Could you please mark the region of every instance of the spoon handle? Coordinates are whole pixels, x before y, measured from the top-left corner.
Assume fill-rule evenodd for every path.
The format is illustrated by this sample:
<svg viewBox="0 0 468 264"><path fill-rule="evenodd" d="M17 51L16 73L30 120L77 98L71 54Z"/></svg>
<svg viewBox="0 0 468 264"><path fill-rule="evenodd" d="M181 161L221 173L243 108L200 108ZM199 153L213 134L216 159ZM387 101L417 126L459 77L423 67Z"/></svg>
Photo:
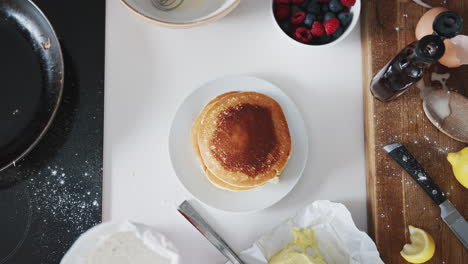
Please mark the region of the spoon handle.
<svg viewBox="0 0 468 264"><path fill-rule="evenodd" d="M226 257L230 260L232 264L245 264L227 244L212 228L201 216L192 206L188 201L184 201L180 206L179 204L178 210L198 231L204 235L207 240L211 243Z"/></svg>

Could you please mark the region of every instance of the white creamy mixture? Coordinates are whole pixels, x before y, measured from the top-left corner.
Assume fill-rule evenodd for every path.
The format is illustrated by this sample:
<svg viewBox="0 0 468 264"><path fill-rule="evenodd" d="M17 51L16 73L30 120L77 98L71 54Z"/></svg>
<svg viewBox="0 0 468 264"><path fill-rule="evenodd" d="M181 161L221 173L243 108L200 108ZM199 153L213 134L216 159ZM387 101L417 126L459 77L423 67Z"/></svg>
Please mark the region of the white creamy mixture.
<svg viewBox="0 0 468 264"><path fill-rule="evenodd" d="M432 81L436 81L440 83L441 83L442 87L445 91L448 91L447 82L450 77L450 73L445 73L441 74L434 72L433 71L431 75L431 79Z"/></svg>
<svg viewBox="0 0 468 264"><path fill-rule="evenodd" d="M431 93L437 89L430 86L426 86L423 80L418 81L416 85L420 90L421 99L426 103L430 102L430 108L432 113L436 115L438 119L443 120L448 117L451 113L450 104L450 93L447 86L447 81L450 77L450 73L441 74L433 72L431 76L431 80L440 82L444 91L448 93Z"/></svg>
<svg viewBox="0 0 468 264"><path fill-rule="evenodd" d="M428 96L434 89L434 88L425 84L424 79L420 79L415 85L420 91L420 97L424 102L424 98Z"/></svg>
<svg viewBox="0 0 468 264"><path fill-rule="evenodd" d="M430 103L430 108L435 115L438 119L443 120L451 115L450 100L450 92L444 92L446 93L438 94L432 93L428 95L425 99L426 102Z"/></svg>
<svg viewBox="0 0 468 264"><path fill-rule="evenodd" d="M101 243L86 259L84 263L87 264L136 264L134 263L143 264L171 264L171 261L167 258L157 253L146 245L143 240L138 237L134 232L119 232L110 236Z"/></svg>
<svg viewBox="0 0 468 264"><path fill-rule="evenodd" d="M451 115L450 102L450 94L448 91L447 82L450 77L450 73L441 74L434 72L433 72L431 76L431 80L434 81L438 81L442 86L443 90L447 92L442 95L435 96L431 96L431 93L428 98L425 98L425 100L430 100L431 102L432 108L437 116L438 116L438 118L442 120L446 118Z"/></svg>
<svg viewBox="0 0 468 264"><path fill-rule="evenodd" d="M451 39L452 43L455 45L456 51L456 55L462 65L468 64L468 36L463 35L459 35Z"/></svg>

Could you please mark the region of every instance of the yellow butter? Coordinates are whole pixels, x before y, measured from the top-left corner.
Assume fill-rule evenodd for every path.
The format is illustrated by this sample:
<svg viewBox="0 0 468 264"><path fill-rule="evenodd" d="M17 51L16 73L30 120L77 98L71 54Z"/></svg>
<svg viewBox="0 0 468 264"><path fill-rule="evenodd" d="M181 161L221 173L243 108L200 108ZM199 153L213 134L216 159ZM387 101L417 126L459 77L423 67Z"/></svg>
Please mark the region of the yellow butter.
<svg viewBox="0 0 468 264"><path fill-rule="evenodd" d="M293 234L294 240L291 242L284 248L278 252L269 260L268 264L327 264L327 263L319 249L317 245L317 240L315 234L313 230L309 228L294 228L290 231Z"/></svg>

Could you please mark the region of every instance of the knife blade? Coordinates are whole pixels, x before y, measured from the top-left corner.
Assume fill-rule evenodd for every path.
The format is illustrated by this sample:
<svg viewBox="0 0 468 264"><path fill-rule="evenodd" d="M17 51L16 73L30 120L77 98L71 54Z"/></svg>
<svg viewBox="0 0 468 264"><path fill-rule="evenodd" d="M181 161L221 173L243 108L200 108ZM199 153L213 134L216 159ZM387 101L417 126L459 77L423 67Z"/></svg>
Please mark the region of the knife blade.
<svg viewBox="0 0 468 264"><path fill-rule="evenodd" d="M245 264L240 258L229 246L204 219L187 200L180 204L177 210L213 245L233 264Z"/></svg>
<svg viewBox="0 0 468 264"><path fill-rule="evenodd" d="M439 205L441 212L441 217L443 220L449 227L455 235L462 243L464 247L468 249L468 224L461 214L460 214L449 200L446 201Z"/></svg>
<svg viewBox="0 0 468 264"><path fill-rule="evenodd" d="M433 181L419 163L407 149L401 143L393 143L383 147L384 150L415 180L441 209L441 217L455 235L468 250L468 223L447 198L445 195Z"/></svg>

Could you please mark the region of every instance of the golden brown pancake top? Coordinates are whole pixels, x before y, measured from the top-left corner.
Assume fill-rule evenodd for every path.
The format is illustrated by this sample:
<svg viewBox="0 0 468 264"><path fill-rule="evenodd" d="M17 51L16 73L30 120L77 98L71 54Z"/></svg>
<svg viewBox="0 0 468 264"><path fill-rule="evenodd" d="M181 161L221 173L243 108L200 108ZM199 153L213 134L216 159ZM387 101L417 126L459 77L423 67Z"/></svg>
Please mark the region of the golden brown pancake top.
<svg viewBox="0 0 468 264"><path fill-rule="evenodd" d="M255 104L244 103L229 108L219 114L215 133L211 141L211 151L215 157L226 170L243 173L250 177L254 177L258 174L266 170L279 159L279 154L277 148L277 139L270 109Z"/></svg>

